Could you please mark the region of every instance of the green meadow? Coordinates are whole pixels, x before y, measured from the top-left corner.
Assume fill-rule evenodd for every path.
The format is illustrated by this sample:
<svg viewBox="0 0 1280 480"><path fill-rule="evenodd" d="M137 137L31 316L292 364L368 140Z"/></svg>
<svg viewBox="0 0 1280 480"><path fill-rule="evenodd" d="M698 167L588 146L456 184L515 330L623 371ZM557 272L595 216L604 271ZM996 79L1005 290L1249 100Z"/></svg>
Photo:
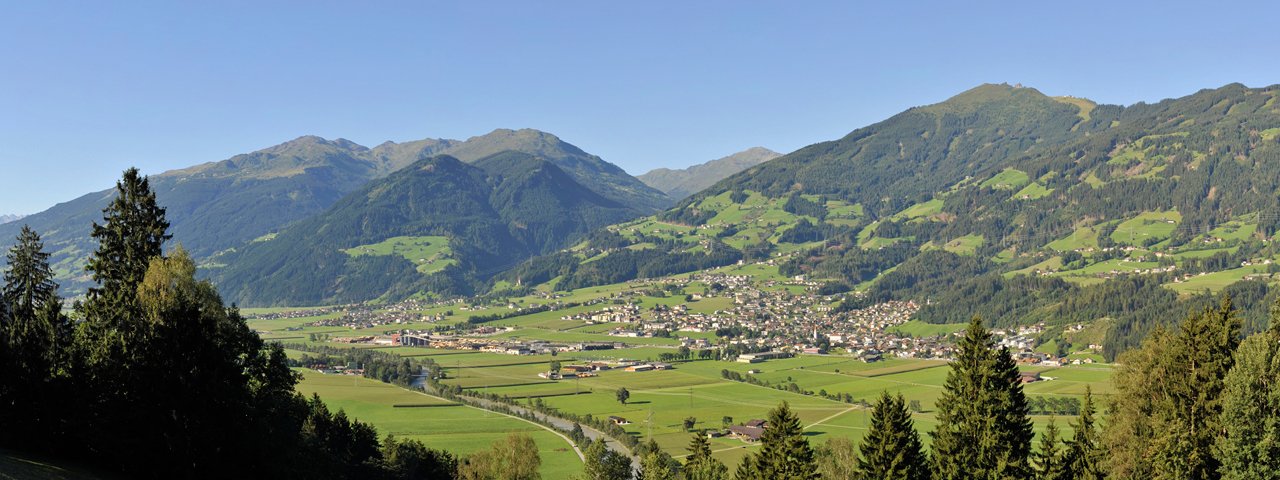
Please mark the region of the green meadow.
<svg viewBox="0 0 1280 480"><path fill-rule="evenodd" d="M455 404L446 400L362 377L339 375L324 375L308 371L296 388L305 395L318 394L332 410L342 409L350 417L373 425L382 436L392 434L400 438L412 438L422 441L429 447L447 450L457 455L465 455L488 448L491 443L511 432L529 434L538 446L542 462L540 470L544 478L565 478L582 471L582 462L566 439L531 422L477 408Z"/></svg>

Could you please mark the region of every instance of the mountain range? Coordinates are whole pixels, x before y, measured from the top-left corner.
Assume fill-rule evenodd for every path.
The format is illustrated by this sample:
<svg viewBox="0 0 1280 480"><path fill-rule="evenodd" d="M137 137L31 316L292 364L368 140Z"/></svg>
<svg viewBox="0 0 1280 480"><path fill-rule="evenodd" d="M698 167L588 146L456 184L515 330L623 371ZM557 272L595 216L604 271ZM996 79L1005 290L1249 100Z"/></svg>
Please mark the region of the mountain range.
<svg viewBox="0 0 1280 480"><path fill-rule="evenodd" d="M763 147L754 147L722 158L682 169L657 168L637 177L642 182L665 193L673 199L681 200L727 177L783 155Z"/></svg>
<svg viewBox="0 0 1280 480"><path fill-rule="evenodd" d="M1080 98L1047 96L1032 88L990 84L977 87L939 103L914 108L831 141L817 143L727 177L660 214L615 225L593 234L582 247L536 258L499 277L569 289L727 265L743 260L777 265L777 279L799 277L818 282L826 292L858 291L845 306L894 299L922 301L920 320L935 323L958 323L975 314L1005 324L1042 321L1091 323L1108 318L1108 353L1127 347L1155 326L1213 299L1203 292L1232 292L1251 325L1265 324L1266 304L1278 295L1267 288L1280 256L1274 237L1280 226L1280 87L1249 88L1233 84L1151 104L1102 105Z"/></svg>
<svg viewBox="0 0 1280 480"><path fill-rule="evenodd" d="M551 134L530 129L516 130L501 129L465 140L429 139L401 143L387 142L370 149L344 139L328 140L313 136L306 136L255 152L150 176L150 182L161 204L165 206L175 241L182 244L197 260L206 260L277 232L285 226L323 212L344 196L425 157L447 154L468 163L506 150L531 154L558 167L562 172L606 199L626 206L637 215L655 212L673 203L665 194L647 186L615 166L568 143ZM93 248L89 234L93 221L101 221L101 211L115 194L113 189L91 193L23 219L42 235L64 292L75 295L89 284L82 266ZM16 237L20 224L0 224L0 248L7 249Z"/></svg>
<svg viewBox="0 0 1280 480"><path fill-rule="evenodd" d="M9 214L0 214L0 224L8 223L16 221L21 219L25 217L25 215Z"/></svg>
<svg viewBox="0 0 1280 480"><path fill-rule="evenodd" d="M243 303L295 305L363 301L384 297L398 299L422 292L450 295L473 294L484 276L503 270L528 257L560 248L591 230L636 217L641 212L587 188L555 163L524 152L502 151L467 164L447 154L427 158L370 183L343 198L327 211L283 229L279 234L217 257L213 261L226 265L208 267L223 293Z"/></svg>

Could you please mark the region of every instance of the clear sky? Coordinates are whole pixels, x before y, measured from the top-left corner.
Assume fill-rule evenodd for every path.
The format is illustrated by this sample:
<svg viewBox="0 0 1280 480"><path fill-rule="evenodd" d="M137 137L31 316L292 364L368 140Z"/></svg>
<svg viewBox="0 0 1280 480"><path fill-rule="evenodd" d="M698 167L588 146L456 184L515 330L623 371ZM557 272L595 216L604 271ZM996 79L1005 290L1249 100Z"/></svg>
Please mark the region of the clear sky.
<svg viewBox="0 0 1280 480"><path fill-rule="evenodd" d="M0 0L0 213L33 213L88 192L109 188L122 170L135 165L148 174L231 157L307 134L346 138L365 145L433 137L465 139L500 127L544 129L637 175L658 166L683 167L758 145L784 152L841 135L915 105L934 103L983 82L1023 83L1051 95L1075 95L1106 103L1156 101L1238 81L1254 88L1280 82L1278 2L980 2L734 1L296 2L137 2Z"/></svg>

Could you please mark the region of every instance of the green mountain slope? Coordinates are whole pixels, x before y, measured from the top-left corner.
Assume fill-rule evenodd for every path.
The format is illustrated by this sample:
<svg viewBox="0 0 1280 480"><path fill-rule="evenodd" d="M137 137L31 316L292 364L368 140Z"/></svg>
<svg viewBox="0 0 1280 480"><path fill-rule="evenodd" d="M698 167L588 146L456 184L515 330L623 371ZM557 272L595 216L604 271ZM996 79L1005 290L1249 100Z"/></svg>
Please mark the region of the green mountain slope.
<svg viewBox="0 0 1280 480"><path fill-rule="evenodd" d="M673 199L682 199L700 191L729 176L781 156L781 154L762 147L755 147L715 160L683 169L674 169L660 168L652 170L636 178L648 185L665 193Z"/></svg>
<svg viewBox="0 0 1280 480"><path fill-rule="evenodd" d="M533 259L505 276L542 281L555 288L581 287L737 262L761 262L758 271L778 279L800 276L828 285L831 292L855 288L863 293L852 303L910 298L927 303L918 316L929 323L957 322L979 313L1002 324L1047 321L1061 325L1109 317L1115 320L1108 338L1109 353L1137 341L1152 326L1181 316L1165 311L1205 303L1204 291L1235 293L1255 327L1265 319L1265 300L1275 296L1266 285L1280 280L1280 249L1273 238L1280 226L1280 87L1251 89L1235 84L1153 104L1097 105L1081 99L1048 97L1031 88L983 85L938 104L915 108L834 141L815 144L726 178L659 215L609 227L572 252ZM1109 298L1143 298L1122 304Z"/></svg>
<svg viewBox="0 0 1280 480"><path fill-rule="evenodd" d="M329 140L309 135L272 147L217 162L210 162L149 177L161 204L166 207L175 242L183 244L197 260L209 265L212 256L270 235L289 224L322 212L348 193L426 157L453 150L466 155L467 160L477 160L496 148L528 153L569 168L565 170L598 193L616 202L639 207L639 213L650 213L670 203L662 193L644 186L620 169L549 134L532 130L500 130L468 140L427 139L401 143L387 142L371 149L343 139ZM77 198L14 223L0 224L0 248L9 248L22 224L29 224L44 236L64 292L75 295L89 284L82 267L92 248L88 235L93 221L101 221L101 210L109 202L114 190L105 190Z"/></svg>
<svg viewBox="0 0 1280 480"><path fill-rule="evenodd" d="M337 202L330 210L285 229L273 238L257 242L216 259L227 266L211 269L213 278L227 297L246 305L294 305L362 301L380 298L401 298L416 293L471 294L478 281L525 258L559 248L592 229L639 215L635 210L608 199L577 183L572 177L551 162L520 152L503 152L468 163L443 155L421 160L384 178L370 183Z"/></svg>

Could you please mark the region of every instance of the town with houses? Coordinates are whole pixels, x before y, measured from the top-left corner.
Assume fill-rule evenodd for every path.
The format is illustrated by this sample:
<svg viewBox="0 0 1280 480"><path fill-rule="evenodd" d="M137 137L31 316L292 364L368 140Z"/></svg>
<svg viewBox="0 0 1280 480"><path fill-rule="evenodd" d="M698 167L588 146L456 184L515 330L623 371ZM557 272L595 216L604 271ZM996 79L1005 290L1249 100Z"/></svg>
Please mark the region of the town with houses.
<svg viewBox="0 0 1280 480"><path fill-rule="evenodd" d="M844 312L834 307L843 297L816 294L817 284L797 277L790 282L807 287L802 294L760 286L747 275L701 274L681 278L632 282L628 291L569 305L556 294L543 294L543 303L522 306L505 302L498 305L518 314L523 310L555 311L574 306L600 306L593 309L560 316L561 321L579 321L586 325L614 325L603 334L618 338L614 341L557 342L533 339L506 338L495 334L516 331L520 327L464 322L451 325L440 324L455 311L427 315L420 312L448 305L460 312L477 311L494 306L469 304L461 300L434 303L412 300L387 306L351 305L316 310L270 314L278 318L323 314L330 317L307 325L351 328L352 335L325 335L322 340L336 343L466 350L514 355L556 354L566 352L611 351L616 360L564 366L560 372L541 372L540 377L554 380L588 376L601 369L622 369L635 372L658 371L674 368L670 362L645 362L626 359L627 338L666 337L680 341L663 360L672 360L693 351L721 360L755 363L801 354L851 356L870 363L891 357L950 360L954 346L954 335L916 337L899 333L895 328L909 321L921 306L912 301L890 301ZM729 307L709 313L693 312L687 304L643 306L640 298L657 286L681 290L694 282L716 286L715 292L689 295L691 301L720 297L733 300ZM1033 350L1044 324L991 331L1020 363L1060 367L1067 360Z"/></svg>

